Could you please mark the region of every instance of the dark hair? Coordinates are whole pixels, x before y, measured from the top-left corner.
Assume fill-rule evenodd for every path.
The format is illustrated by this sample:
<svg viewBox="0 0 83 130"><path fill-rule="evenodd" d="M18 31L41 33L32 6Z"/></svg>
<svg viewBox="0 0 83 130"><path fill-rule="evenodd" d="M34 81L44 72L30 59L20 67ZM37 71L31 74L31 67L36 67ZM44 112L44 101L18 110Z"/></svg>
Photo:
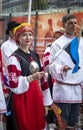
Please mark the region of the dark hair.
<svg viewBox="0 0 83 130"><path fill-rule="evenodd" d="M70 19L77 19L75 15L73 14L65 14L67 15L63 16L62 21L63 25L65 23Z"/></svg>
<svg viewBox="0 0 83 130"><path fill-rule="evenodd" d="M9 32L11 30L21 24L19 23L18 23L15 21L10 21L7 25L6 34L9 35L10 35Z"/></svg>

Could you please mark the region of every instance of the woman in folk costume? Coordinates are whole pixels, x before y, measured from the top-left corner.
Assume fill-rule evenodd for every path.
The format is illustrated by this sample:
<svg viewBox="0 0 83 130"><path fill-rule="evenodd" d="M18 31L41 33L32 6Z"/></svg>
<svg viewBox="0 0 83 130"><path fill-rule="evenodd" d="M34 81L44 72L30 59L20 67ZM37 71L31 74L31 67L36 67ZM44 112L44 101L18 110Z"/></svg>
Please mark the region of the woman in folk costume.
<svg viewBox="0 0 83 130"><path fill-rule="evenodd" d="M16 41L19 47L9 58L7 64L8 73L10 88L13 93L13 97L14 109L17 122L18 130L43 130L45 127L45 111L44 106L47 106L52 104L52 100L50 94L49 87L48 89L48 84L44 71L42 71L42 69L38 55L34 52L30 50L30 48L33 42L33 30L29 24L27 23L22 23L22 24L15 28L14 32ZM34 61L36 62L36 66L38 63L39 71L36 71L32 72L33 66L30 70L30 64Z"/></svg>

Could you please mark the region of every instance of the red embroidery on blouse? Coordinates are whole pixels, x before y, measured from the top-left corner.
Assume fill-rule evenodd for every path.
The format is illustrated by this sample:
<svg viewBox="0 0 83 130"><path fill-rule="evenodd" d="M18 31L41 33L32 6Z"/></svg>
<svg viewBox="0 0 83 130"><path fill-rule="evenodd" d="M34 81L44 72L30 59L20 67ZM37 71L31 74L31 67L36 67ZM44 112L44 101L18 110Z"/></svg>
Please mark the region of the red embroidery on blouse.
<svg viewBox="0 0 83 130"><path fill-rule="evenodd" d="M33 57L31 55L30 57L30 61L33 61Z"/></svg>

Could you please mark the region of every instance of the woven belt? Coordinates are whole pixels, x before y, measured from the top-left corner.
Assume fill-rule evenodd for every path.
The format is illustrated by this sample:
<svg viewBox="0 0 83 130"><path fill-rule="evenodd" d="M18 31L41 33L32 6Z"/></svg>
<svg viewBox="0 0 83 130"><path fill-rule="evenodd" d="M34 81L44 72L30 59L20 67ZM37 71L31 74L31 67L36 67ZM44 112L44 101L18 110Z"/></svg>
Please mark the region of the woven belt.
<svg viewBox="0 0 83 130"><path fill-rule="evenodd" d="M56 80L54 81L58 84L71 86L75 86L82 85L80 83L76 84L66 83Z"/></svg>

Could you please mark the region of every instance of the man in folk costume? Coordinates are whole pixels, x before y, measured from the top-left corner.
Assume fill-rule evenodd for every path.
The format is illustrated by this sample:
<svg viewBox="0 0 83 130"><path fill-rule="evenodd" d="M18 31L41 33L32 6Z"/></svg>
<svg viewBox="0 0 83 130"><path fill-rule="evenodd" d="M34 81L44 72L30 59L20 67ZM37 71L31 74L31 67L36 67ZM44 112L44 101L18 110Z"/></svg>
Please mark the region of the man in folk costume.
<svg viewBox="0 0 83 130"><path fill-rule="evenodd" d="M2 88L3 82L3 71L2 62L1 49L0 52L0 130L5 130L5 126L6 128L5 123L5 119L4 121L5 117L4 119L4 113L6 113L6 104L4 95L3 90L3 86Z"/></svg>
<svg viewBox="0 0 83 130"><path fill-rule="evenodd" d="M66 14L62 19L62 23L65 30L65 31L64 35L63 35L55 41L54 42L51 47L50 59L50 63L49 68L50 73L55 80L55 82L53 85L53 99L56 104L56 105L60 107L62 111L61 115L67 124L67 130L74 130L76 129L76 125L78 121L78 118L80 110L80 104L82 101L82 90L83 72L83 58L80 57L83 55L83 53L80 47L79 49L78 42L78 38L74 36L77 28L77 19L75 15L71 14Z"/></svg>
<svg viewBox="0 0 83 130"><path fill-rule="evenodd" d="M6 64L7 58L18 48L17 44L16 46L15 37L13 33L14 28L18 26L20 24L15 21L10 21L7 26L6 33L5 31L6 35L10 36L9 37L8 40L2 43L4 44L1 45L2 57L3 59L5 64Z"/></svg>
<svg viewBox="0 0 83 130"><path fill-rule="evenodd" d="M6 41L2 43L1 48L2 57L4 64L4 74L6 77L6 63L8 58L18 47L15 42L15 37L13 33L14 28L18 26L20 24L15 21L11 21L7 24L7 28L5 33L7 33L5 34L9 36L8 40L6 40ZM7 97L8 95L8 90L6 89L4 89L5 96Z"/></svg>

